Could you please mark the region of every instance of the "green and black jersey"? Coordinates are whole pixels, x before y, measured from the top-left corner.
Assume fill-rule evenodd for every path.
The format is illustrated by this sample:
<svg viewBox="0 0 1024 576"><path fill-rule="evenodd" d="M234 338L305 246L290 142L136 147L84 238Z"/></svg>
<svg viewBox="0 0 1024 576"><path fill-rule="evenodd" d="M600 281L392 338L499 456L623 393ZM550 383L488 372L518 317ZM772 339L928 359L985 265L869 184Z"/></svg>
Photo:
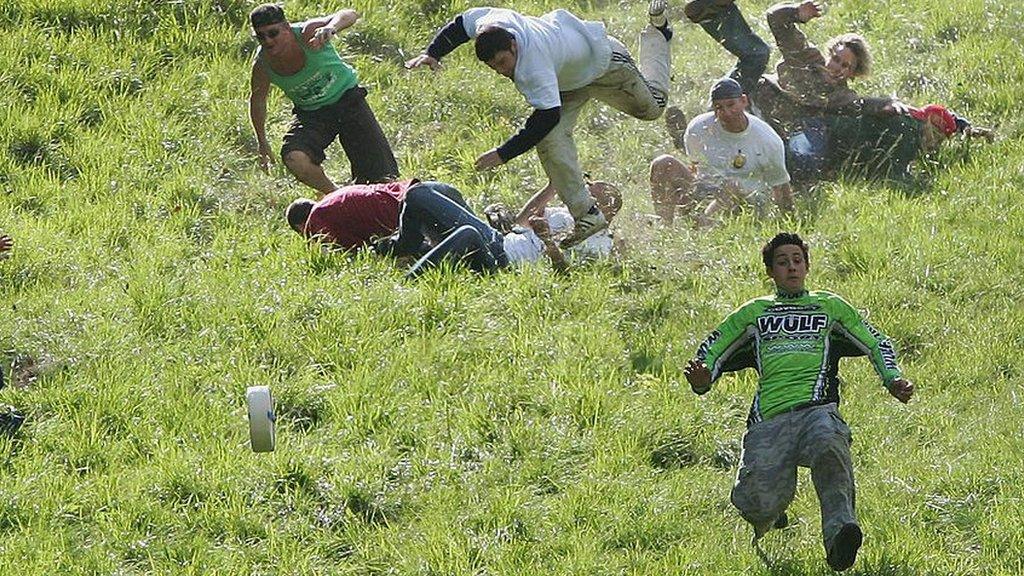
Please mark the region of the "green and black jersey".
<svg viewBox="0 0 1024 576"><path fill-rule="evenodd" d="M836 375L836 346L851 344L867 355L887 388L901 375L891 341L865 321L851 305L835 294L823 291L805 292L795 295L780 294L753 299L732 313L710 334L697 350L697 358L708 365L714 383L735 361L733 356L753 349L754 363L759 375L758 389L751 408L748 424L762 421L793 408L839 401L838 379Z"/></svg>

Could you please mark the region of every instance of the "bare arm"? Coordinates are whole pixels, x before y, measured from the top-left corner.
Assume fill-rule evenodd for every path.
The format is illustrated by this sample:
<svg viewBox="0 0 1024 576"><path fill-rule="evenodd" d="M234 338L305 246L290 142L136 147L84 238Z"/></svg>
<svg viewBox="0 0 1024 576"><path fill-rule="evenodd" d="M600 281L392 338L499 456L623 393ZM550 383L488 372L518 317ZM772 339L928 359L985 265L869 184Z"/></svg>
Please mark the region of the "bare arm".
<svg viewBox="0 0 1024 576"><path fill-rule="evenodd" d="M257 141L257 150L262 171L267 172L269 164L274 164L274 159L267 141L265 124L266 120L267 97L269 92L270 80L261 63L257 60L253 64L250 85L249 116Z"/></svg>
<svg viewBox="0 0 1024 576"><path fill-rule="evenodd" d="M353 25L360 17L359 13L351 9L342 9L335 13L306 21L303 28L303 39L314 49L318 49L325 45L336 33Z"/></svg>
<svg viewBox="0 0 1024 576"><path fill-rule="evenodd" d="M530 216L542 216L544 209L556 195L557 190L550 181L543 188L527 201L515 218L515 223L521 226L530 226Z"/></svg>
<svg viewBox="0 0 1024 576"><path fill-rule="evenodd" d="M550 260L556 273L562 274L566 274L570 267L563 253L554 240L551 235L548 223L542 216L533 216L529 218L529 225L544 245L545 253Z"/></svg>
<svg viewBox="0 0 1024 576"><path fill-rule="evenodd" d="M794 208L793 199L793 192L791 184L789 182L776 186L772 188L773 198L776 204L783 212L787 213L792 212Z"/></svg>
<svg viewBox="0 0 1024 576"><path fill-rule="evenodd" d="M973 138L980 137L984 138L987 142L991 143L995 141L996 135L995 129L991 128L969 126L964 132L967 137Z"/></svg>

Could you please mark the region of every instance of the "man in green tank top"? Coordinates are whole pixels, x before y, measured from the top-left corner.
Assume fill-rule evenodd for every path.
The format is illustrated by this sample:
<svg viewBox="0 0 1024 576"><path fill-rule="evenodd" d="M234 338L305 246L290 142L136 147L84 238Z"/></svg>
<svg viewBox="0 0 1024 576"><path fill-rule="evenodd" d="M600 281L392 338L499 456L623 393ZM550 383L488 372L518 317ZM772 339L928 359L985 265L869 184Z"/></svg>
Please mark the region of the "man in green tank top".
<svg viewBox="0 0 1024 576"><path fill-rule="evenodd" d="M762 248L762 258L777 294L753 299L729 315L703 343L684 371L694 393L705 394L721 374L737 365L736 356L753 351L753 363L759 374L758 388L751 407L738 475L730 498L743 517L754 526L754 544L772 527L784 527L787 521L785 511L795 496L797 466L809 467L821 506L823 538L828 565L837 571L852 567L863 538L854 510L854 480L850 453L851 431L838 413L839 394L836 349L851 346L868 356L888 392L905 404L910 400L915 386L902 376L891 341L862 318L854 308L839 296L825 291L806 291L804 284L810 261L807 246L797 234L779 233Z"/></svg>
<svg viewBox="0 0 1024 576"><path fill-rule="evenodd" d="M321 165L326 157L324 151L337 136L350 162L353 182L362 184L389 181L398 177L398 167L390 146L365 98L366 90L359 85L357 72L340 57L330 41L337 32L352 25L359 17L354 10L341 10L336 13L292 25L287 20L282 8L275 4L264 4L251 11L250 21L260 45L252 66L249 114L256 136L261 167L266 171L273 158L266 136L266 101L271 83L281 88L293 103L294 120L284 138L281 155L286 166L300 181L326 195L338 187L325 173Z"/></svg>

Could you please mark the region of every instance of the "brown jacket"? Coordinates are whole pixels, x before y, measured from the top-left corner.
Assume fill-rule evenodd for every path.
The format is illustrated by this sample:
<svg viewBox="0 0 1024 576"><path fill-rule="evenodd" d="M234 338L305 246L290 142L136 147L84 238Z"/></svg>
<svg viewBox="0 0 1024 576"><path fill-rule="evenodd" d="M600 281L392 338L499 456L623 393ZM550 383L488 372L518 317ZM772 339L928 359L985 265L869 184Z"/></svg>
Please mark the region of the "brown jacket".
<svg viewBox="0 0 1024 576"><path fill-rule="evenodd" d="M798 126L799 119L827 114L840 115L881 114L884 107L892 102L891 98L863 98L848 87L846 81L831 85L826 79L826 56L817 48L809 43L805 35L798 27L798 8L796 4L776 4L768 10L767 19L783 59L778 63L775 75L766 75L762 77L755 95L755 101L766 119L780 134L787 135Z"/></svg>

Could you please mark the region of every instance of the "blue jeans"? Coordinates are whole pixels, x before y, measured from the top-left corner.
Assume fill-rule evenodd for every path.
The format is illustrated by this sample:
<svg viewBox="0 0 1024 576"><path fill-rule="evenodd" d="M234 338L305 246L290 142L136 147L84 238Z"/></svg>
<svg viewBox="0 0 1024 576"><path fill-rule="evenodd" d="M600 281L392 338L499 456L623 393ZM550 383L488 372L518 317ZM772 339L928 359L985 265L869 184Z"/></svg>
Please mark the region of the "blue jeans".
<svg viewBox="0 0 1024 576"><path fill-rule="evenodd" d="M715 17L698 22L703 29L729 52L738 58L738 62L728 75L740 83L746 94L751 95L755 93L757 83L767 66L770 54L770 46L753 32L735 4L731 4Z"/></svg>
<svg viewBox="0 0 1024 576"><path fill-rule="evenodd" d="M786 148L787 166L792 177L796 180L806 181L819 178L827 160L829 149L828 127L824 118L804 118L800 130L793 132L789 137Z"/></svg>
<svg viewBox="0 0 1024 576"><path fill-rule="evenodd" d="M477 272L490 272L509 265L503 246L503 236L464 207L449 199L455 189L446 184L435 182L421 182L407 191L400 218L398 236L393 247L393 253L397 256L416 254L426 238L434 247L409 270L408 277L415 277L445 261L464 263Z"/></svg>

